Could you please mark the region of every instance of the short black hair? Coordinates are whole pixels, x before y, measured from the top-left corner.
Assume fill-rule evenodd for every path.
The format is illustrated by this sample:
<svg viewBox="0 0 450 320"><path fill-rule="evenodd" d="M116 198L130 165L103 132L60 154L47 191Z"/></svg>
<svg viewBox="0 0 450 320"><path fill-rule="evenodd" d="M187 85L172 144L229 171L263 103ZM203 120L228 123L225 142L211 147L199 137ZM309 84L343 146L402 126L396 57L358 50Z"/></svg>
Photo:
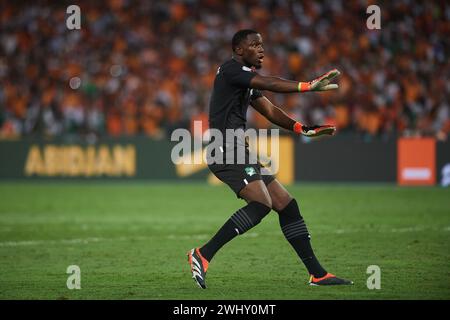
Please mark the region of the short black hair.
<svg viewBox="0 0 450 320"><path fill-rule="evenodd" d="M236 47L238 47L241 42L246 39L248 35L252 34L256 34L260 33L256 31L251 29L242 29L235 33L232 39L232 50L235 51Z"/></svg>

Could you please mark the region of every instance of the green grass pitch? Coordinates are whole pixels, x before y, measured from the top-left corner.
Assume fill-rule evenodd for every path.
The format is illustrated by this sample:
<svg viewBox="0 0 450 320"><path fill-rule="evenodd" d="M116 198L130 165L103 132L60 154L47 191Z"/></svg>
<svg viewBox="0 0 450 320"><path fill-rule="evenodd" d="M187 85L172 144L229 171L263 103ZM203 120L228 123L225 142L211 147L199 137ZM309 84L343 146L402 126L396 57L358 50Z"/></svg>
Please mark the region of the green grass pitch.
<svg viewBox="0 0 450 320"><path fill-rule="evenodd" d="M233 212L244 205L227 187L213 187L200 183L125 183L1 182L0 190L0 299L450 299L450 194L448 189L432 188L403 188L387 185L317 184L296 185L288 188L298 201L312 237L312 244L322 264L331 272L354 281L356 285L347 287L311 287L306 284L309 276L292 249L283 237L278 224L277 214L273 212L260 224L246 234L235 239L220 251L210 265L207 278L208 290L200 290L191 278L186 258L186 251L207 241ZM69 290L66 286L68 265L78 265L81 270L81 290ZM381 270L381 290L369 290L366 285L368 265L378 265Z"/></svg>

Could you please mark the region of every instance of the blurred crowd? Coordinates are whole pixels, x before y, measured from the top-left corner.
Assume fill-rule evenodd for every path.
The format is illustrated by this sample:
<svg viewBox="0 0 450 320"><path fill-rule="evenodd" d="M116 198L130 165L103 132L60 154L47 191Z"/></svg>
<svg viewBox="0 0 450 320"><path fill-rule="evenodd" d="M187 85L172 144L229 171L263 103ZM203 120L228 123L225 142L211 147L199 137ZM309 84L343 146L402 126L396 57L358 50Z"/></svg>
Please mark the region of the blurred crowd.
<svg viewBox="0 0 450 320"><path fill-rule="evenodd" d="M335 123L341 132L355 133L367 138L386 137L401 135L435 136L445 140L450 131L450 64L449 60L450 6L447 1L378 1L381 11L381 30L368 30L366 8L373 2L356 0L304 1L271 0L247 1L197 0L145 1L111 0L107 1L78 1L81 12L81 30L68 30L66 9L71 3L63 1L12 1L0 3L0 137L5 138L39 135L48 137L72 135L84 137L146 135L158 138L166 137L177 127L191 128L194 120L203 121L206 130L209 98L218 66L231 57L231 38L238 29L247 28L258 30L263 37L266 57L260 73L306 82L332 68L338 68L341 72L339 91L324 93L289 94L265 93L272 101L300 121L309 124ZM272 125L249 107L249 126L265 129Z"/></svg>

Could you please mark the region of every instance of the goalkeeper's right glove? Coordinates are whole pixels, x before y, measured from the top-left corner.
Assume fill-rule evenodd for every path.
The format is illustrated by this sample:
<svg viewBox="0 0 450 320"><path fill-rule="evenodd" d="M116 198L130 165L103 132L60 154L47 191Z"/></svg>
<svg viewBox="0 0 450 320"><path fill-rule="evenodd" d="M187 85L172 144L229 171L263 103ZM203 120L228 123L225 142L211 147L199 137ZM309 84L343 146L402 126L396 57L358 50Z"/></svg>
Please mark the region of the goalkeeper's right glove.
<svg viewBox="0 0 450 320"><path fill-rule="evenodd" d="M336 127L329 125L321 125L305 126L298 122L296 122L293 127L293 131L299 134L310 137L315 137L323 135L333 135L336 131Z"/></svg>
<svg viewBox="0 0 450 320"><path fill-rule="evenodd" d="M330 84L331 80L340 75L340 73L337 69L333 69L324 74L317 78L309 82L299 82L298 85L298 91L300 92L315 91L324 91L336 89L338 88L338 84Z"/></svg>

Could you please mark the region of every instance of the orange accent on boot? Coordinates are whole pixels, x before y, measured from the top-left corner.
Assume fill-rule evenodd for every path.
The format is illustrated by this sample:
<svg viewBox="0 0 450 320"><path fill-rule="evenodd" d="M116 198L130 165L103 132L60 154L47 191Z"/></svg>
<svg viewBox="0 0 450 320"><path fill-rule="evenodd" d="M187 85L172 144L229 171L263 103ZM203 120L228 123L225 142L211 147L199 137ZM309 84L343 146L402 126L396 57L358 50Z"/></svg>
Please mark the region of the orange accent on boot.
<svg viewBox="0 0 450 320"><path fill-rule="evenodd" d="M316 283L317 282L324 280L328 278L332 278L336 276L330 273L327 273L326 275L320 278L316 278L312 275L311 274L310 282Z"/></svg>
<svg viewBox="0 0 450 320"><path fill-rule="evenodd" d="M208 268L209 264L209 263L201 254L199 248L196 248L196 253L200 256L205 273L206 272Z"/></svg>

